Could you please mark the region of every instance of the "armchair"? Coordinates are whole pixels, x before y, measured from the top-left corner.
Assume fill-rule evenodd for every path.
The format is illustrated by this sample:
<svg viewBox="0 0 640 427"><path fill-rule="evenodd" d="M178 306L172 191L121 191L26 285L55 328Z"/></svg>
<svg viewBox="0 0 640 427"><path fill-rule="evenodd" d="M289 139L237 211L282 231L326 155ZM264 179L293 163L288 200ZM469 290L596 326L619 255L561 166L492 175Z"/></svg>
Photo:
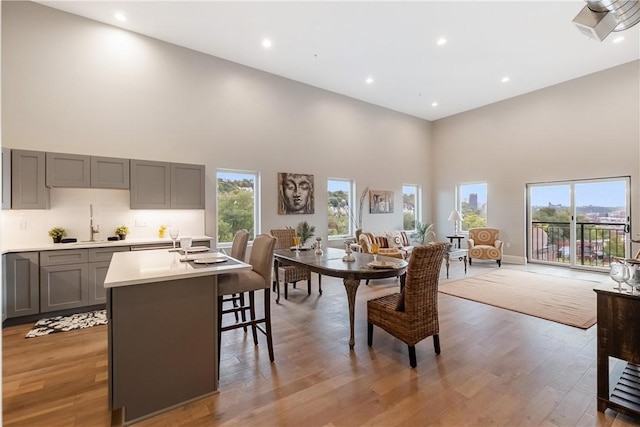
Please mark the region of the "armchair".
<svg viewBox="0 0 640 427"><path fill-rule="evenodd" d="M501 264L501 261L503 253L503 242L499 238L499 229L486 228L475 228L469 229L468 248L468 257L469 265L472 265L472 259L478 259L495 260L500 268Z"/></svg>

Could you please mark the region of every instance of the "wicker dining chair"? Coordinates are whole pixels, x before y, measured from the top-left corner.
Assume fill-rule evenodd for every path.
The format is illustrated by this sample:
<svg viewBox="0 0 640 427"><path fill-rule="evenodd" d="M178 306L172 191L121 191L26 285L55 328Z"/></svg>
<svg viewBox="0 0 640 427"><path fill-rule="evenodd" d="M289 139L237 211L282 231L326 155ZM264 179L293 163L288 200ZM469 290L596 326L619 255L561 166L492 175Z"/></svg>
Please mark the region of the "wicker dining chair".
<svg viewBox="0 0 640 427"><path fill-rule="evenodd" d="M298 281L307 280L307 285L308 295L311 295L311 275L309 269L299 267L280 263L278 270L278 274L279 280L283 281L284 285L284 295L285 299L288 299L288 283L293 284L294 289ZM295 229L289 228L285 229L274 229L270 230L271 235L277 239L276 244L276 250L281 249L288 249L294 246ZM279 283L274 283L278 297L278 299L280 294Z"/></svg>
<svg viewBox="0 0 640 427"><path fill-rule="evenodd" d="M408 345L410 364L413 369L417 366L416 359L415 345L422 340L433 335L435 353L440 354L438 310L438 281L443 258L448 246L448 243L434 243L423 246L418 246L414 248L409 262L404 289L400 292L372 299L367 302L368 340L368 345L372 347L373 329L374 325L378 326Z"/></svg>
<svg viewBox="0 0 640 427"><path fill-rule="evenodd" d="M235 259L244 262L246 257L246 253L249 236L249 232L245 229L241 229L236 232L233 239L230 256ZM231 302L234 308L245 307L245 297L244 293L235 293L223 298L223 303L227 302ZM243 322L246 322L246 315L245 310L234 311L236 323L240 320L238 314L239 312ZM244 330L247 330L245 326Z"/></svg>

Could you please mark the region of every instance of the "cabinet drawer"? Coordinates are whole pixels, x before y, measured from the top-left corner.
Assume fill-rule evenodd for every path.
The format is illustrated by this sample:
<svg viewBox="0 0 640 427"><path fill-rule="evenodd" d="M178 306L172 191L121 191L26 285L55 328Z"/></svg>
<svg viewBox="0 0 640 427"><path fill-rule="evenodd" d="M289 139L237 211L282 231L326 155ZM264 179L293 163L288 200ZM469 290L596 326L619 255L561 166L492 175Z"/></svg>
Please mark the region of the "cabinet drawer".
<svg viewBox="0 0 640 427"><path fill-rule="evenodd" d="M113 253L118 252L125 252L130 251L130 246L123 246L121 247L95 248L88 249L88 256L89 262L100 262L105 261L110 262L112 257Z"/></svg>
<svg viewBox="0 0 640 427"><path fill-rule="evenodd" d="M40 266L46 266L61 265L79 263L88 263L88 249L79 249L77 250L62 250L46 251L40 252Z"/></svg>

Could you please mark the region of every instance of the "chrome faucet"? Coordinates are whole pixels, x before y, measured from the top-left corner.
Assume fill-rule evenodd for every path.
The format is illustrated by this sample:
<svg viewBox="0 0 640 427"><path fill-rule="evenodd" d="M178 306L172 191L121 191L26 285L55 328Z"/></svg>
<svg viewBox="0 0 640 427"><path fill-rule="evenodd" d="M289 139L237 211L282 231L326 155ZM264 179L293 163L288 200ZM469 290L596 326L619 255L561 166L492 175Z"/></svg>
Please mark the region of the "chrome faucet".
<svg viewBox="0 0 640 427"><path fill-rule="evenodd" d="M93 206L94 205L90 204L90 241L95 241L94 236L95 234L100 232L99 228L99 224L98 224L94 226L93 213Z"/></svg>

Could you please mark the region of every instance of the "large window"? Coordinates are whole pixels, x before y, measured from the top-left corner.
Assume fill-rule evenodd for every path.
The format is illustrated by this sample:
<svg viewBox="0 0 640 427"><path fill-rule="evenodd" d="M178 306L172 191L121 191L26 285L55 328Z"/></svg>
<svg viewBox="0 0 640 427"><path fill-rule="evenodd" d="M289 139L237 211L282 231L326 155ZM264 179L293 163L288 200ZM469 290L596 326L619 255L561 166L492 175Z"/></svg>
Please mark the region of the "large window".
<svg viewBox="0 0 640 427"><path fill-rule="evenodd" d="M355 207L354 194L355 183L351 180L334 178L328 180L327 184L328 196L327 194L328 204L328 233L329 239L352 236L357 223L359 213Z"/></svg>
<svg viewBox="0 0 640 427"><path fill-rule="evenodd" d="M254 172L218 170L217 175L217 220L218 226L217 241L220 246L232 243L235 232L241 229L248 229L251 241L259 230L259 214L258 210L259 204L259 174Z"/></svg>
<svg viewBox="0 0 640 427"><path fill-rule="evenodd" d="M421 215L421 193L419 185L405 184L403 187L403 229L407 231L414 231L416 228L416 221L420 221Z"/></svg>
<svg viewBox="0 0 640 427"><path fill-rule="evenodd" d="M460 184L458 187L458 210L462 213L463 218L461 230L466 231L471 228L478 227L487 227L487 183L476 183L474 184Z"/></svg>

